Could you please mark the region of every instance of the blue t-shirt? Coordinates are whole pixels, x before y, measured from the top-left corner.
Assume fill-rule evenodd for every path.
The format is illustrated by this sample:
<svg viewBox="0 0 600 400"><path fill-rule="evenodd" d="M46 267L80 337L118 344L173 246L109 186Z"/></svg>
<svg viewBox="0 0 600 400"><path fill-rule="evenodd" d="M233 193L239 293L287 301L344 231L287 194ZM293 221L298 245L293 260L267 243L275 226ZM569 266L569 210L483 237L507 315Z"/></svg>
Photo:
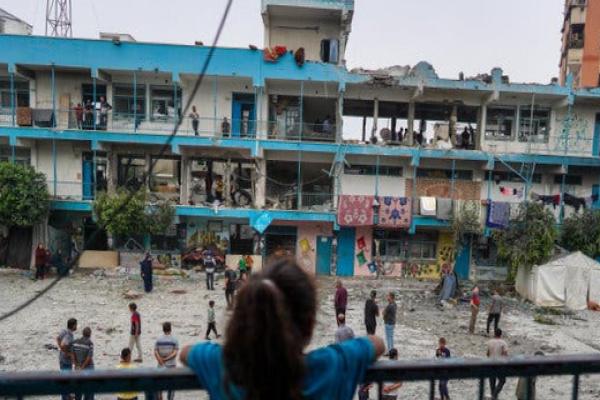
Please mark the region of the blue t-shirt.
<svg viewBox="0 0 600 400"><path fill-rule="evenodd" d="M363 381L366 369L375 361L375 349L371 341L367 338L359 338L349 340L312 351L305 356L306 368L306 375L303 390L304 398L312 400L322 399L331 400L352 400L358 383ZM210 395L211 400L243 400L242 390L234 386L230 388L231 398L226 397L223 385L224 371L222 345L210 343L202 343L194 346L188 354L188 365L196 374L203 388L207 390Z"/></svg>

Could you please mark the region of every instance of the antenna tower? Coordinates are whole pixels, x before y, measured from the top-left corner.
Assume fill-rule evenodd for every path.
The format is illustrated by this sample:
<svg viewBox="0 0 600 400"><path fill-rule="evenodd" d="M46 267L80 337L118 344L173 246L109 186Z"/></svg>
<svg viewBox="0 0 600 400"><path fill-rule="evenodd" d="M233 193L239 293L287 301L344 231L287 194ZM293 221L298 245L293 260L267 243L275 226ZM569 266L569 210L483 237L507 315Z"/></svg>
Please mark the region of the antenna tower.
<svg viewBox="0 0 600 400"><path fill-rule="evenodd" d="M72 9L71 0L47 0L46 15L46 31L45 29L46 36L63 37L72 37Z"/></svg>

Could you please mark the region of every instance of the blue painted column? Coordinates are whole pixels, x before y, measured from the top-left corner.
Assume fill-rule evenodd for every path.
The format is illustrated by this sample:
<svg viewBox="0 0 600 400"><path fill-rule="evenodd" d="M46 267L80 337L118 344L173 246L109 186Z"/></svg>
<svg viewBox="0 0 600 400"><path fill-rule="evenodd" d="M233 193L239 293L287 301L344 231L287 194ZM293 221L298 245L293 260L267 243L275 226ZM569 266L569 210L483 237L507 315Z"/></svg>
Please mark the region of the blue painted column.
<svg viewBox="0 0 600 400"><path fill-rule="evenodd" d="M138 109L137 96L137 74L135 70L133 73L133 89L134 103L133 110L134 128L134 132L138 131L137 130L137 113Z"/></svg>
<svg viewBox="0 0 600 400"><path fill-rule="evenodd" d="M16 96L15 89L14 72L10 72L10 95L11 107L11 111L12 127L16 126Z"/></svg>
<svg viewBox="0 0 600 400"><path fill-rule="evenodd" d="M173 92L174 112L174 129L178 126L179 120L179 114L178 109L179 111L178 104L178 86L177 82L173 79Z"/></svg>
<svg viewBox="0 0 600 400"><path fill-rule="evenodd" d="M214 129L213 136L216 136L218 131L218 76L214 76L213 89L213 111ZM221 134L223 133L222 131Z"/></svg>
<svg viewBox="0 0 600 400"><path fill-rule="evenodd" d="M299 146L298 156L297 175L297 209L301 211L302 205L302 192L303 192L301 164L302 160L302 151ZM300 120L300 124L299 141L303 140L302 139L303 121L303 103L304 87L304 83L302 80L300 83L300 104L299 108Z"/></svg>
<svg viewBox="0 0 600 400"><path fill-rule="evenodd" d="M51 69L51 85L52 107L52 128L56 127L56 93L55 86L55 68L54 64L52 64Z"/></svg>

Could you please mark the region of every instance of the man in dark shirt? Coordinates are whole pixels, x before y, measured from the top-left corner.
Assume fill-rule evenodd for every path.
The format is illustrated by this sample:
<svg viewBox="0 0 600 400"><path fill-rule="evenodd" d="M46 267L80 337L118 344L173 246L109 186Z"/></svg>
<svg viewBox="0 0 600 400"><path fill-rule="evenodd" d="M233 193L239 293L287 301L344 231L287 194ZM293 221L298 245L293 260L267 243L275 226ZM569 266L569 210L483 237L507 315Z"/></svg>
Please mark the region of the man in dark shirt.
<svg viewBox="0 0 600 400"><path fill-rule="evenodd" d="M131 322L130 335L129 348L133 354L133 350L134 344L137 348L138 354L138 358L133 361L141 363L143 359L141 345L141 317L137 309L137 305L134 303L130 303L129 308L131 315Z"/></svg>
<svg viewBox="0 0 600 400"><path fill-rule="evenodd" d="M227 307L230 308L233 306L233 302L236 286L236 272L226 265L226 269L224 274L225 280L225 294L227 303Z"/></svg>
<svg viewBox="0 0 600 400"><path fill-rule="evenodd" d="M94 364L93 358L94 350L94 346L91 340L91 328L85 327L82 332L83 336L73 342L72 346L73 360L74 366L76 370L94 370ZM83 396L83 400L93 400L95 396L91 393L85 393ZM81 400L82 396L80 394L76 395L76 400Z"/></svg>
<svg viewBox="0 0 600 400"><path fill-rule="evenodd" d="M446 339L443 337L439 339L439 346L436 350L436 358L450 358L451 356L450 350L446 346ZM448 389L448 380L440 380L439 383L440 400L450 400Z"/></svg>
<svg viewBox="0 0 600 400"><path fill-rule="evenodd" d="M346 314L347 302L348 296L346 288L343 287L341 280L337 280L336 285L336 291L334 300L334 304L336 320L339 327L340 323L337 316L341 314Z"/></svg>
<svg viewBox="0 0 600 400"><path fill-rule="evenodd" d="M396 322L397 306L395 302L395 295L392 291L387 295L388 304L384 310L383 316L384 322L387 346L389 351L394 348L393 342L394 340L394 331Z"/></svg>
<svg viewBox="0 0 600 400"><path fill-rule="evenodd" d="M374 335L376 330L376 317L379 316L379 310L378 306L376 302L376 297L377 293L374 289L370 294L370 298L366 300L365 304L364 315L364 320L366 328L367 335Z"/></svg>

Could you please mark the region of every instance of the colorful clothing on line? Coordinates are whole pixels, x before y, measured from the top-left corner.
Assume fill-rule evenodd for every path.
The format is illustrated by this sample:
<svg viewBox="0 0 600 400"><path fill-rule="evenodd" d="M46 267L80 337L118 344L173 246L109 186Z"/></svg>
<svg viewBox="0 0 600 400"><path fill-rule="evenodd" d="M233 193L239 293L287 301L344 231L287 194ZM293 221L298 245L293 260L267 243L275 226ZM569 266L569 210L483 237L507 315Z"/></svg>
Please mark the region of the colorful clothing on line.
<svg viewBox="0 0 600 400"><path fill-rule="evenodd" d="M374 196L364 196L342 195L339 197L338 212L338 224L341 226L351 227L364 226L372 226L374 213L373 208L374 200Z"/></svg>
<svg viewBox="0 0 600 400"><path fill-rule="evenodd" d="M411 226L412 218L412 212L411 199L402 197L380 197L379 216L378 226L390 228L408 228Z"/></svg>
<svg viewBox="0 0 600 400"><path fill-rule="evenodd" d="M510 218L510 203L502 202L490 202L488 207L488 211L487 226L490 228L496 228L503 229L509 226Z"/></svg>

